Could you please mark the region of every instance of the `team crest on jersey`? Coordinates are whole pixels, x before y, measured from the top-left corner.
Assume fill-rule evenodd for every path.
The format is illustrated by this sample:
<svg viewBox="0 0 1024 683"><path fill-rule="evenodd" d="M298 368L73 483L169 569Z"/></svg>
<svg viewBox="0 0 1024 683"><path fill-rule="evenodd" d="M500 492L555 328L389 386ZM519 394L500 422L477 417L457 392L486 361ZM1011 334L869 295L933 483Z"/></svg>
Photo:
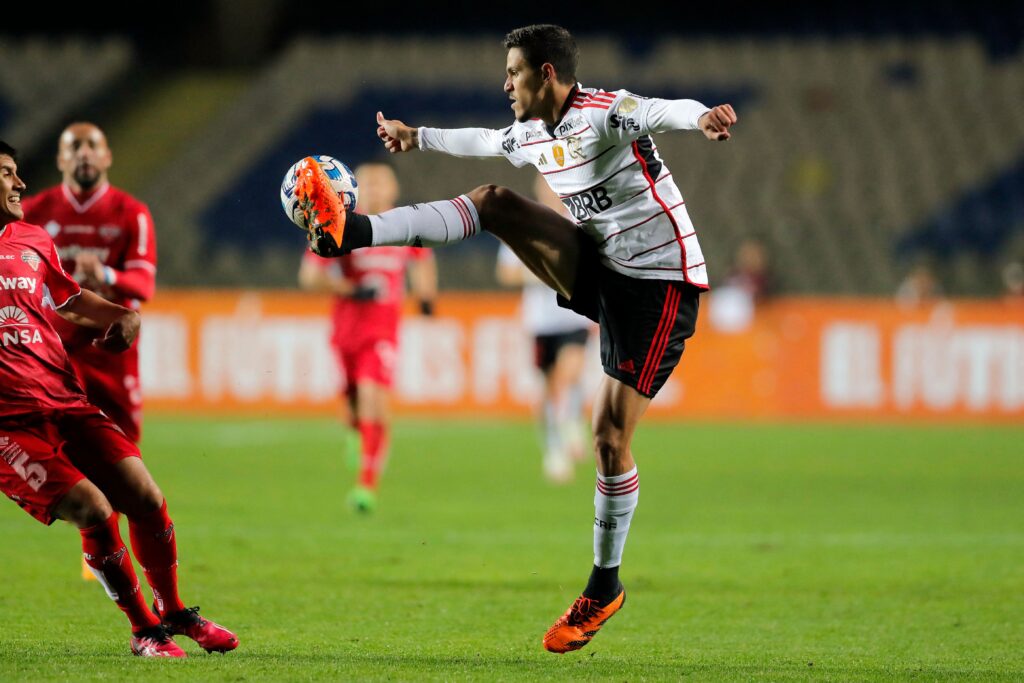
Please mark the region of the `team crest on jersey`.
<svg viewBox="0 0 1024 683"><path fill-rule="evenodd" d="M574 136L570 136L566 138L566 145L571 159L577 160L586 158L586 154L583 150L581 138Z"/></svg>
<svg viewBox="0 0 1024 683"><path fill-rule="evenodd" d="M30 250L26 250L21 253L21 260L32 268L33 271L37 271L41 260L39 256L35 251Z"/></svg>
<svg viewBox="0 0 1024 683"><path fill-rule="evenodd" d="M44 227L44 228L51 238L55 238L60 232L61 228L60 224L55 221L50 220Z"/></svg>
<svg viewBox="0 0 1024 683"><path fill-rule="evenodd" d="M620 103L617 109L618 112L622 114L629 114L636 110L638 106L638 101L631 97L625 97Z"/></svg>
<svg viewBox="0 0 1024 683"><path fill-rule="evenodd" d="M552 149L553 156L555 161L558 165L560 167L564 166L565 161L563 148L559 144L555 144Z"/></svg>
<svg viewBox="0 0 1024 683"><path fill-rule="evenodd" d="M101 238L108 242L113 240L120 236L122 229L120 226L112 225L104 225L99 228L99 234Z"/></svg>

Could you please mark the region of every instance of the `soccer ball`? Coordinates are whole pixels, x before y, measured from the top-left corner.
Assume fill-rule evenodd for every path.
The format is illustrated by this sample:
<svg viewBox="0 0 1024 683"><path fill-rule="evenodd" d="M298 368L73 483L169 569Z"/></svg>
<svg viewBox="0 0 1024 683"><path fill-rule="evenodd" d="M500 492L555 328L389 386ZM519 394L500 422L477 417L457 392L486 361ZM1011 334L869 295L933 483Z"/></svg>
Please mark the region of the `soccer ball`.
<svg viewBox="0 0 1024 683"><path fill-rule="evenodd" d="M328 155L312 155L317 161L326 174L347 209L355 209L358 199L358 187L354 174L344 163ZM285 175L280 188L280 196L282 207L286 216L298 227L303 230L308 230L305 218L298 206L298 201L294 192L296 181L295 174L300 161L293 165Z"/></svg>

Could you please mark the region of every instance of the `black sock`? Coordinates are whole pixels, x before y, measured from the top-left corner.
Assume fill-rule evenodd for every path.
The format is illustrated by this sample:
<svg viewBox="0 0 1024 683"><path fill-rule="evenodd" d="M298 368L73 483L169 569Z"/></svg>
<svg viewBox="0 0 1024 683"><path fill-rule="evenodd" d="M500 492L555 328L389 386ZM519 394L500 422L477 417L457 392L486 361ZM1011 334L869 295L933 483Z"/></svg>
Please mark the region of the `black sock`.
<svg viewBox="0 0 1024 683"><path fill-rule="evenodd" d="M372 245L372 228L370 220L368 216L346 209L346 218L344 232L341 246L343 250L348 251L359 248L368 247Z"/></svg>
<svg viewBox="0 0 1024 683"><path fill-rule="evenodd" d="M596 600L600 604L606 604L618 595L621 589L618 574L619 567L601 568L595 565L589 578L588 583L583 592L584 597Z"/></svg>

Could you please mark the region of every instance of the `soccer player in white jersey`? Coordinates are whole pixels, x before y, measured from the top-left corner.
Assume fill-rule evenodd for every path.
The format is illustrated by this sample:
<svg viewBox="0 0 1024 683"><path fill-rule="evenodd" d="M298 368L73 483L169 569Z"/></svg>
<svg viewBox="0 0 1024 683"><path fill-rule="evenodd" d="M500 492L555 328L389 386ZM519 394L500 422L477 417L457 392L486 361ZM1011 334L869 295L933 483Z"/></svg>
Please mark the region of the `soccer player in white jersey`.
<svg viewBox="0 0 1024 683"><path fill-rule="evenodd" d="M526 332L532 337L535 363L543 378L542 398L539 413L543 454L542 465L545 476L553 483L566 483L573 478L574 465L584 458L583 388L582 384L586 346L592 325L591 321L557 304L549 287L536 278L520 261L508 245L500 244L495 275L502 285L522 288L521 319ZM536 175L533 194L541 203L566 216L568 211L540 175Z"/></svg>
<svg viewBox="0 0 1024 683"><path fill-rule="evenodd" d="M681 196L650 135L675 130L699 129L709 140L726 141L738 117L729 103L709 108L696 101L647 98L622 90L610 92L582 87L575 79L578 51L570 33L557 25L533 25L508 33L505 89L516 121L504 130L416 128L378 114L378 135L391 153L430 149L460 156L504 156L517 166L535 165L572 213L574 221L503 187L486 184L453 199L398 208L370 217L346 211L316 161L307 157L296 172L296 191L306 219L312 251L333 257L361 247L388 245L437 246L466 239L486 229L507 244L533 273L557 292L560 304L599 322L604 378L594 402L593 425L597 474L593 531L594 565L582 594L544 635L543 644L548 651L563 653L584 647L603 624L624 605L625 593L617 572L639 492L639 478L630 443L641 416L681 358L685 340L693 334L700 293L709 286L703 257Z"/></svg>

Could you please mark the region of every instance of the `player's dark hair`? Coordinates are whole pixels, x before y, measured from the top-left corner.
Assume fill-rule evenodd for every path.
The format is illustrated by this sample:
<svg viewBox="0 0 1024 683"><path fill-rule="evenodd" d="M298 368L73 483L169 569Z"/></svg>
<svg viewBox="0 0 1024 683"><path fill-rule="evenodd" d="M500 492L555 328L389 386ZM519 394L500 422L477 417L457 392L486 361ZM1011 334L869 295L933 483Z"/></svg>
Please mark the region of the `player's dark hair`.
<svg viewBox="0 0 1024 683"><path fill-rule="evenodd" d="M10 156L17 163L17 151L13 147L2 140L0 140L0 155L5 155Z"/></svg>
<svg viewBox="0 0 1024 683"><path fill-rule="evenodd" d="M503 44L506 49L519 48L522 52L527 63L533 68L539 70L544 63L550 63L555 69L558 81L563 84L572 84L576 82L576 73L579 57L579 52L575 40L569 31L559 26L550 24L536 24L515 29L506 35Z"/></svg>

